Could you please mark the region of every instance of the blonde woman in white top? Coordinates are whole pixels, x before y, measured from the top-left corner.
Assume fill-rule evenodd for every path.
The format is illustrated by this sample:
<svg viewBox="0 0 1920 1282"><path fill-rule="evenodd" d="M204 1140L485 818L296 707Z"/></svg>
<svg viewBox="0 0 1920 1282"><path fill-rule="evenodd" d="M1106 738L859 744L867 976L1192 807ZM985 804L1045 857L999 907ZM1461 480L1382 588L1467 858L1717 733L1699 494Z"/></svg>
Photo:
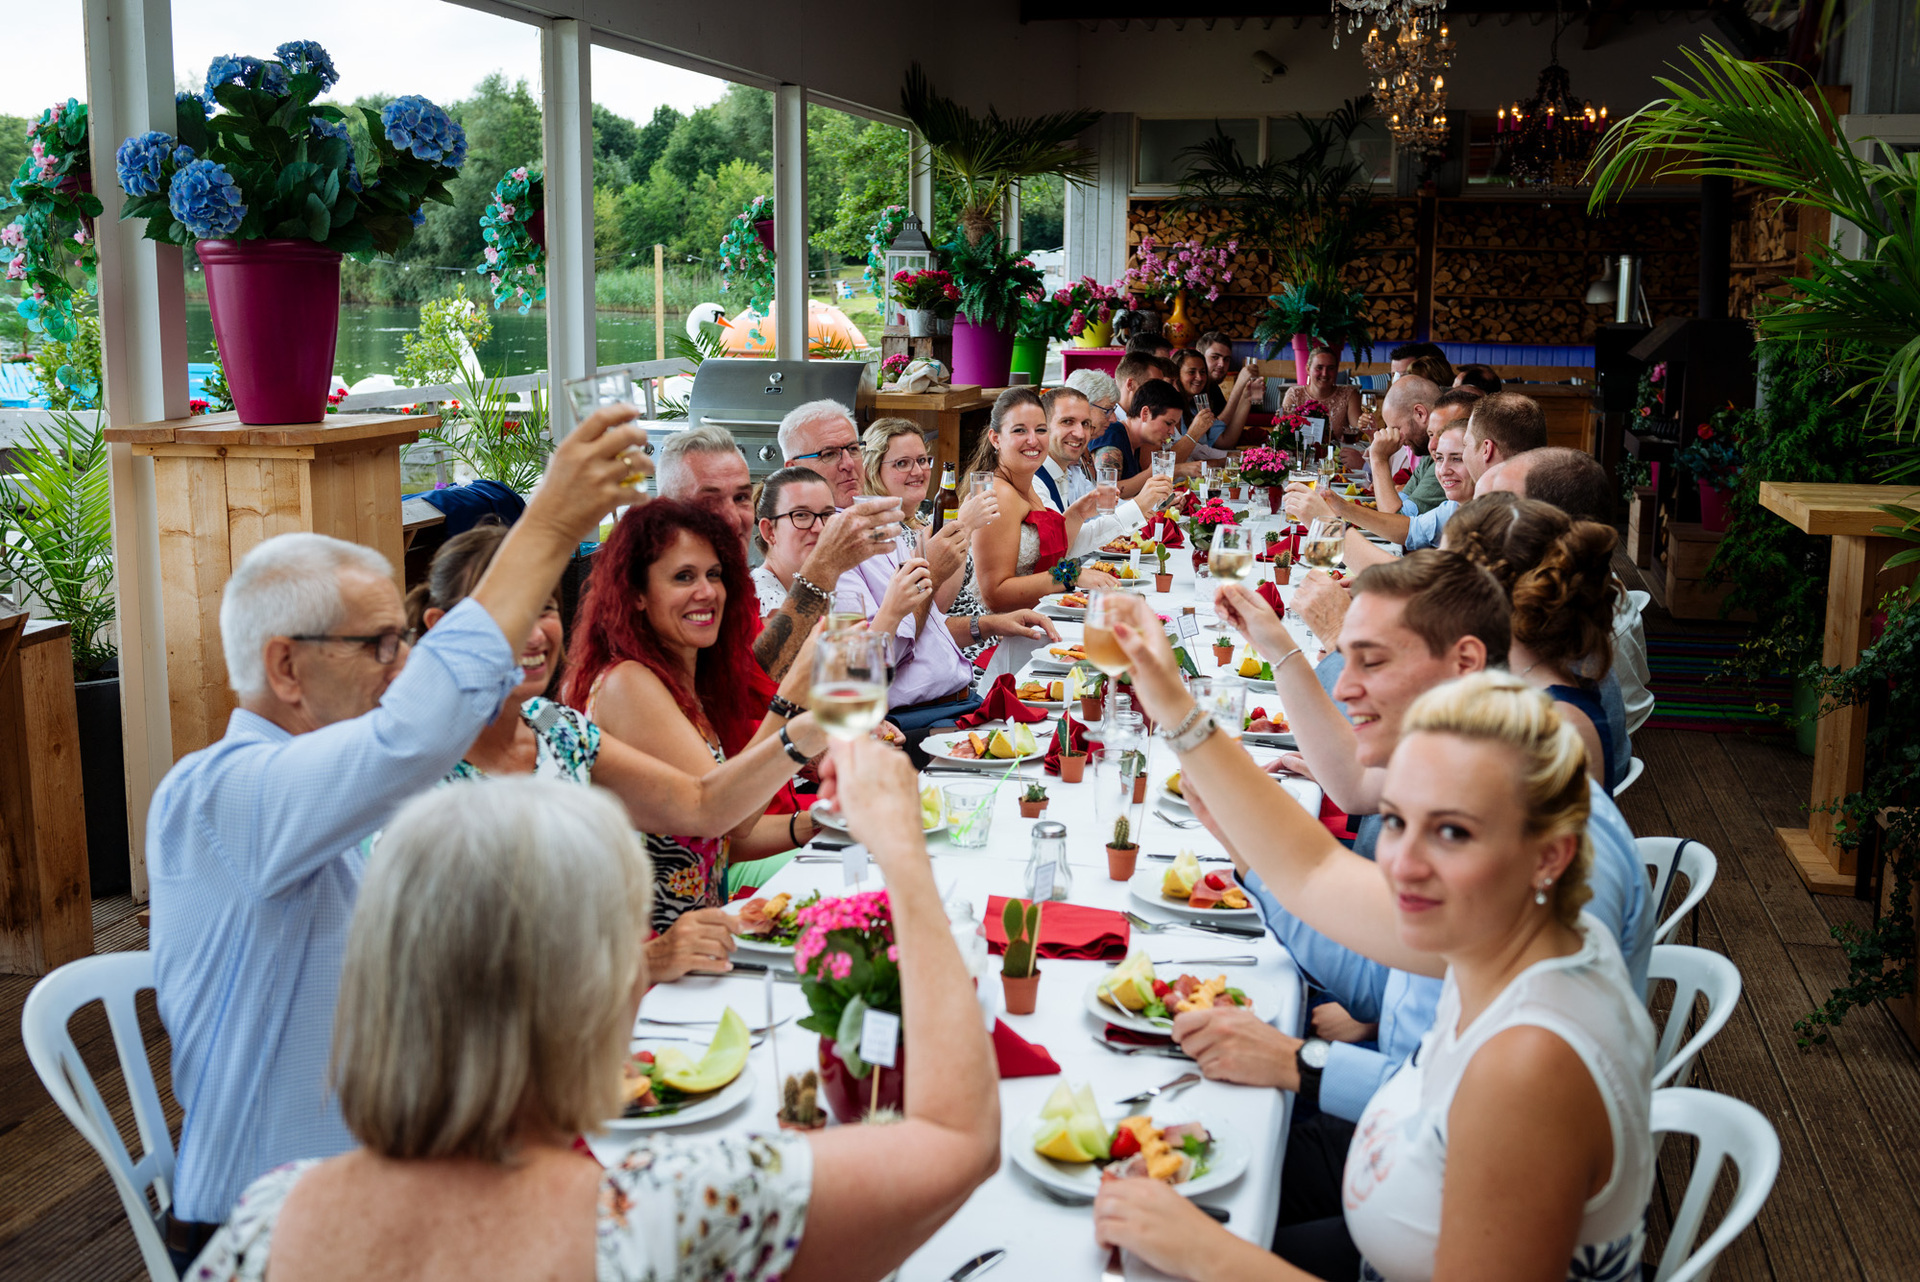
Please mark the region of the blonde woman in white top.
<svg viewBox="0 0 1920 1282"><path fill-rule="evenodd" d="M1611 938L1580 913L1588 864L1586 750L1546 696L1505 673L1479 673L1431 690L1411 707L1382 791L1383 832L1375 865L1340 846L1233 742L1196 715L1157 620L1129 599L1115 633L1131 659L1136 693L1170 738L1217 831L1249 863L1284 906L1336 942L1392 967L1446 977L1437 1023L1417 1054L1373 1098L1350 1148L1343 1189L1347 1221L1368 1279L1503 1282L1638 1278L1642 1217L1655 1169L1648 1120L1654 1034ZM1215 1226L1169 1187L1141 1179L1107 1182L1096 1203L1096 1234L1177 1276L1196 1279L1303 1279L1312 1275Z"/></svg>

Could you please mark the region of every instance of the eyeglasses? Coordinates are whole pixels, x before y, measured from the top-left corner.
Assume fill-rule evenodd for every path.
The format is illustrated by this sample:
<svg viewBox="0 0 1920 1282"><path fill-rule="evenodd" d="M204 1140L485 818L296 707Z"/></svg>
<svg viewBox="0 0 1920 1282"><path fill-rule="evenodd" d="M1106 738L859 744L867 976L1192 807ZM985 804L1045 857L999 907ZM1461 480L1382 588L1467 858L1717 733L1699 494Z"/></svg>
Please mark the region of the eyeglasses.
<svg viewBox="0 0 1920 1282"><path fill-rule="evenodd" d="M405 635L398 631L389 631L376 635L306 634L290 636L290 640L307 643L322 642L352 643L372 650L377 661L384 666L392 664L396 659Z"/></svg>
<svg viewBox="0 0 1920 1282"><path fill-rule="evenodd" d="M922 455L917 457L892 460L885 465L897 473L903 474L916 470L928 468L932 461L929 455Z"/></svg>
<svg viewBox="0 0 1920 1282"><path fill-rule="evenodd" d="M842 459L857 454L859 450L858 444L831 446L812 453L795 456L789 463L797 463L805 460L816 459L829 466L837 465Z"/></svg>
<svg viewBox="0 0 1920 1282"><path fill-rule="evenodd" d="M836 514L834 508L818 511L803 509L795 509L788 512L778 514L769 519L777 523L780 519L790 519L795 530L806 530L811 528L817 523L823 524Z"/></svg>

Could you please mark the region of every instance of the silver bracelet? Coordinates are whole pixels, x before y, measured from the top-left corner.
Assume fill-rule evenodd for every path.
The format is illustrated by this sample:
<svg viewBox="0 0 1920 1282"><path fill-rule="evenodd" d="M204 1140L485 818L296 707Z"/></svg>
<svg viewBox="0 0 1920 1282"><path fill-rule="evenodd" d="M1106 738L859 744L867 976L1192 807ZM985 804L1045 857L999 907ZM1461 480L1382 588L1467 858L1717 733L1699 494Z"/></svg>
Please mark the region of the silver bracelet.
<svg viewBox="0 0 1920 1282"><path fill-rule="evenodd" d="M1161 729L1159 734L1171 745L1182 738L1205 713L1198 703L1196 702L1185 717L1172 729Z"/></svg>
<svg viewBox="0 0 1920 1282"><path fill-rule="evenodd" d="M793 586L809 593L824 604L830 604L832 599L830 594L811 582L802 575L796 572L793 581Z"/></svg>
<svg viewBox="0 0 1920 1282"><path fill-rule="evenodd" d="M1274 671L1276 678L1282 666L1296 656L1304 656L1304 650L1296 644L1296 648L1283 657L1279 664L1274 665Z"/></svg>
<svg viewBox="0 0 1920 1282"><path fill-rule="evenodd" d="M1194 750L1209 738L1217 728L1217 722L1211 713L1201 715L1196 722L1191 716L1191 728L1185 720L1181 728L1171 735L1166 736L1168 744L1176 754L1183 755Z"/></svg>

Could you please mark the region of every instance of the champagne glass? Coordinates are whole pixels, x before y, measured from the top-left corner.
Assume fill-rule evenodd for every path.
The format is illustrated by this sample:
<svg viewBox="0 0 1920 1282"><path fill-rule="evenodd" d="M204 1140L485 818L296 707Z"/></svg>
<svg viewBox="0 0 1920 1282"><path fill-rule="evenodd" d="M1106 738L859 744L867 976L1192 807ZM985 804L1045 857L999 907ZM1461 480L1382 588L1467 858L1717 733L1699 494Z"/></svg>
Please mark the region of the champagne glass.
<svg viewBox="0 0 1920 1282"><path fill-rule="evenodd" d="M1347 523L1338 519L1328 520L1315 519L1311 524L1306 538L1302 541L1300 560L1311 568L1330 572L1338 567L1343 558L1343 546Z"/></svg>
<svg viewBox="0 0 1920 1282"><path fill-rule="evenodd" d="M1223 524L1215 527L1210 549L1208 563L1211 576L1223 582L1243 583L1252 575L1254 567L1254 551L1251 539L1252 532L1248 527Z"/></svg>
<svg viewBox="0 0 1920 1282"><path fill-rule="evenodd" d="M832 606L828 614L827 626L830 632L857 626L868 619L864 599L859 592L841 590L834 592Z"/></svg>
<svg viewBox="0 0 1920 1282"><path fill-rule="evenodd" d="M830 737L850 741L872 732L884 719L888 708L888 657L890 638L857 628L824 634L815 643L810 705L817 722Z"/></svg>
<svg viewBox="0 0 1920 1282"><path fill-rule="evenodd" d="M1098 467L1096 471L1096 510L1101 515L1111 515L1118 506L1119 469L1115 467Z"/></svg>
<svg viewBox="0 0 1920 1282"><path fill-rule="evenodd" d="M1113 633L1114 617L1110 603L1121 594L1099 589L1090 592L1083 627L1083 647L1088 661L1112 679L1127 670L1129 662Z"/></svg>

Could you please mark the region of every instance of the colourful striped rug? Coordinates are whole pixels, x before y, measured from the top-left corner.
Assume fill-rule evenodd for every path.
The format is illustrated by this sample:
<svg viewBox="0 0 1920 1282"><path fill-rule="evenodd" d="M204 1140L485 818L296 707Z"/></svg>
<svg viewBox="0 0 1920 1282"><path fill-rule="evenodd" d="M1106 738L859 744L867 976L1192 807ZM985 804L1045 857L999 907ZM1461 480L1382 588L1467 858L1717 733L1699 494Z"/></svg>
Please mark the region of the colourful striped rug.
<svg viewBox="0 0 1920 1282"><path fill-rule="evenodd" d="M1754 682L1727 677L1722 667L1738 650L1737 640L1661 633L1648 635L1650 688L1657 701L1648 726L1706 732L1787 733L1778 715L1758 705L1773 705L1791 709L1791 682L1784 676L1770 676Z"/></svg>

